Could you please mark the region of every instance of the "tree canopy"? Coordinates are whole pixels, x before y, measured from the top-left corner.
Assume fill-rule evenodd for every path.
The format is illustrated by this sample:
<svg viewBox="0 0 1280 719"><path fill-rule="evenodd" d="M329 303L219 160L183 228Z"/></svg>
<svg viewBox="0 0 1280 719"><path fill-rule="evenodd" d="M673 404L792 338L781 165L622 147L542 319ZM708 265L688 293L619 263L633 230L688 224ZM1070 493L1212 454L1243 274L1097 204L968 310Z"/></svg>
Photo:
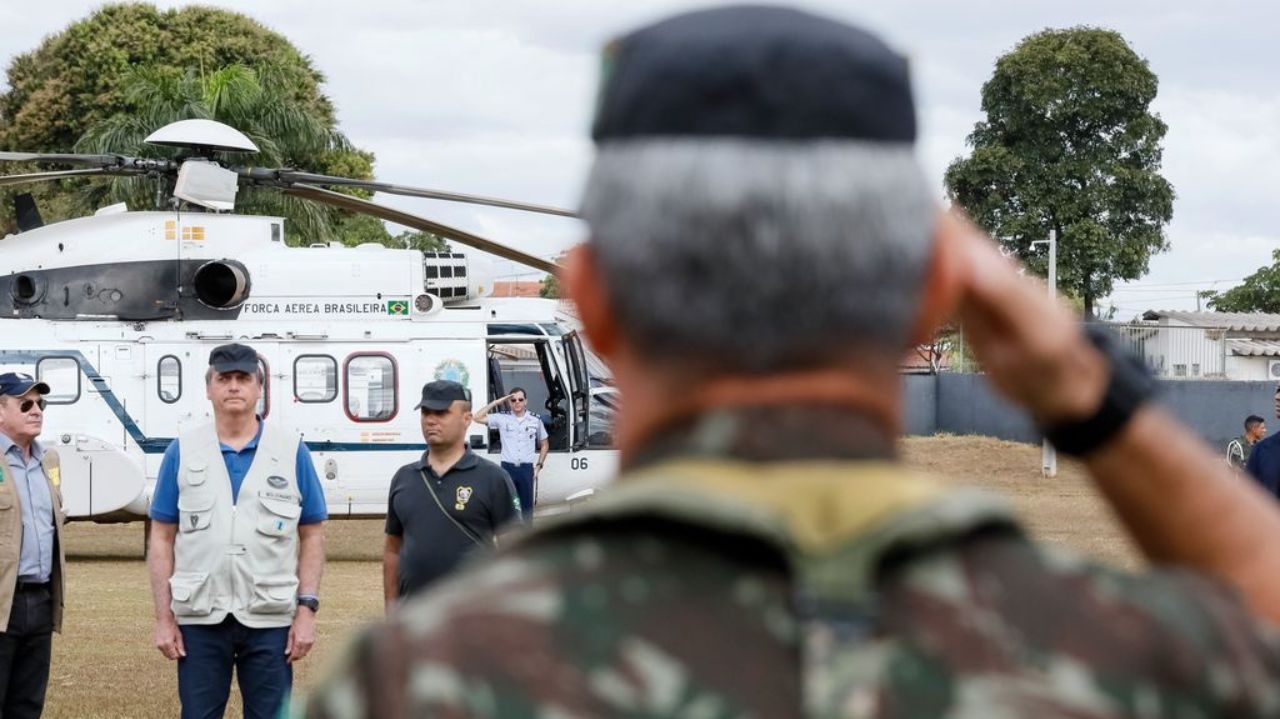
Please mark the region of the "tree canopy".
<svg viewBox="0 0 1280 719"><path fill-rule="evenodd" d="M0 149L38 152L105 151L154 156L166 154L140 144L143 137L168 122L192 118L217 119L249 135L262 150L251 162L265 166L287 166L366 179L372 177L373 155L353 147L337 129L333 105L321 91L322 75L285 37L240 14L208 7L161 10L144 3L108 5L44 40L37 49L15 58L8 69L9 91L0 96ZM383 225L270 191L246 192L240 211L282 215L290 220L294 241L339 239L350 244L391 240ZM143 201L136 183L122 181L101 185L88 181L65 181L55 184L13 187L0 194L0 221L12 213L8 198L17 191L35 194L46 219L56 221L88 212L109 198L131 200L135 208Z"/></svg>
<svg viewBox="0 0 1280 719"><path fill-rule="evenodd" d="M1093 316L1095 301L1111 292L1114 280L1134 280L1147 272L1150 256L1168 249L1164 228L1172 217L1173 188L1159 173L1166 125L1149 108L1157 93L1158 78L1119 34L1105 29L1080 27L1045 31L1026 37L1015 49L999 58L992 76L982 87L982 108L986 115L967 139L973 152L950 163L944 181L951 199L965 209L979 225L1036 271L1047 275L1045 247L1032 248L1031 241L1047 239L1054 229L1058 238L1058 282L1063 289L1082 298L1084 314Z"/></svg>
<svg viewBox="0 0 1280 719"><path fill-rule="evenodd" d="M1208 307L1216 311L1225 312L1253 312L1280 313L1280 249L1272 252L1273 265L1262 267L1244 279L1241 284L1224 292L1205 292L1201 295L1208 298Z"/></svg>

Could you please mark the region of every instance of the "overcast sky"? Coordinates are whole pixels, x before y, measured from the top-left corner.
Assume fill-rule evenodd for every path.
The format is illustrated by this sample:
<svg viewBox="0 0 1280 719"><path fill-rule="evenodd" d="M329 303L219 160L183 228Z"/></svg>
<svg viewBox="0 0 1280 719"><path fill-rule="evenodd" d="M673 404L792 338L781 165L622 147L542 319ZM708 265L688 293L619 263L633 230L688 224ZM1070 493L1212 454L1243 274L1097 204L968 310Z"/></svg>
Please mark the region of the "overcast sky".
<svg viewBox="0 0 1280 719"><path fill-rule="evenodd" d="M289 38L328 78L324 90L338 107L341 128L358 147L376 152L379 180L574 207L593 151L586 135L594 96L599 48L607 39L637 24L678 10L709 5L681 0L634 0L625 4L598 0L364 0L231 0L209 3L246 14ZM1030 0L910 1L817 0L796 5L869 26L912 57L920 116L922 162L939 187L946 164L966 150L965 139L980 116L979 93L997 58L1027 35L1050 26L1097 25L1120 31L1160 78L1155 109L1169 125L1163 171L1177 191L1170 252L1153 259L1150 275L1114 293L1120 319L1151 308L1194 309L1196 289L1225 289L1263 265L1280 242L1276 196L1280 193L1280 87L1275 73L1274 32L1280 25L1280 9L1267 3L1226 0L1216 2L1081 0L1071 3ZM548 257L582 238L583 228L575 221L412 199L380 199ZM5 64L100 5L73 0L0 3L0 58Z"/></svg>

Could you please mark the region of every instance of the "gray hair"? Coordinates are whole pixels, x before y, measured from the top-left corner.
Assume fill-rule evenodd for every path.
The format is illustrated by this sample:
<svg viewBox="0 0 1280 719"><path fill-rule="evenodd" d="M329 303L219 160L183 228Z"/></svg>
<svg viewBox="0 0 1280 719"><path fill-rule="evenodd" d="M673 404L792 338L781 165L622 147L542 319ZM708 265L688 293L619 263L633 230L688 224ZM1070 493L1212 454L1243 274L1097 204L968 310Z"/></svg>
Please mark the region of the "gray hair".
<svg viewBox="0 0 1280 719"><path fill-rule="evenodd" d="M653 138L607 143L600 148L586 190L581 214L591 227L591 242L612 308L626 336L647 359L687 373L754 373L822 367L850 360L849 350L894 359L906 349L931 252L936 204L909 145L841 140L807 141L766 141L726 138Z"/></svg>

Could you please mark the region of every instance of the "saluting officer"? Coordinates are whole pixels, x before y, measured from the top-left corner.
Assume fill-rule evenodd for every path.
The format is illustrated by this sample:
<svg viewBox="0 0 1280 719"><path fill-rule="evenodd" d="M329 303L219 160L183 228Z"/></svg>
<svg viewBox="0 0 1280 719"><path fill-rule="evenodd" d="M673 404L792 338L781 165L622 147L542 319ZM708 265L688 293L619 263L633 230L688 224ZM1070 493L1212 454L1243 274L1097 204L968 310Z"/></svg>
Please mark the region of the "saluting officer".
<svg viewBox="0 0 1280 719"><path fill-rule="evenodd" d="M509 394L490 403L476 411L474 421L498 430L501 442L501 466L510 476L519 495L525 521L531 523L536 496L537 481L549 451L549 438L543 421L527 409L527 393L522 387L515 387ZM506 402L511 409L510 413L490 413L493 408Z"/></svg>

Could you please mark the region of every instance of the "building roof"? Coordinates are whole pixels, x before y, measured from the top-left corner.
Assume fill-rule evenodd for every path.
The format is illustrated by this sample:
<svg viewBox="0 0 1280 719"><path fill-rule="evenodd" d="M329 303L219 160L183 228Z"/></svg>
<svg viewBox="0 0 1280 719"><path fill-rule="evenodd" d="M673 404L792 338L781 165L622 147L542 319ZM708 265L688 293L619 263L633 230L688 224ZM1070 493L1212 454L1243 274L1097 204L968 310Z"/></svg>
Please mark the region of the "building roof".
<svg viewBox="0 0 1280 719"><path fill-rule="evenodd" d="M528 297L539 298L542 285L541 281L500 281L494 281L490 296L496 298Z"/></svg>
<svg viewBox="0 0 1280 719"><path fill-rule="evenodd" d="M1280 340L1275 340L1244 338L1229 338L1225 341L1228 352L1236 356L1253 356L1280 357Z"/></svg>
<svg viewBox="0 0 1280 719"><path fill-rule="evenodd" d="M1150 310L1143 314L1142 319L1148 321L1167 319L1197 327L1222 328L1233 331L1248 332L1280 332L1280 314L1168 311Z"/></svg>

